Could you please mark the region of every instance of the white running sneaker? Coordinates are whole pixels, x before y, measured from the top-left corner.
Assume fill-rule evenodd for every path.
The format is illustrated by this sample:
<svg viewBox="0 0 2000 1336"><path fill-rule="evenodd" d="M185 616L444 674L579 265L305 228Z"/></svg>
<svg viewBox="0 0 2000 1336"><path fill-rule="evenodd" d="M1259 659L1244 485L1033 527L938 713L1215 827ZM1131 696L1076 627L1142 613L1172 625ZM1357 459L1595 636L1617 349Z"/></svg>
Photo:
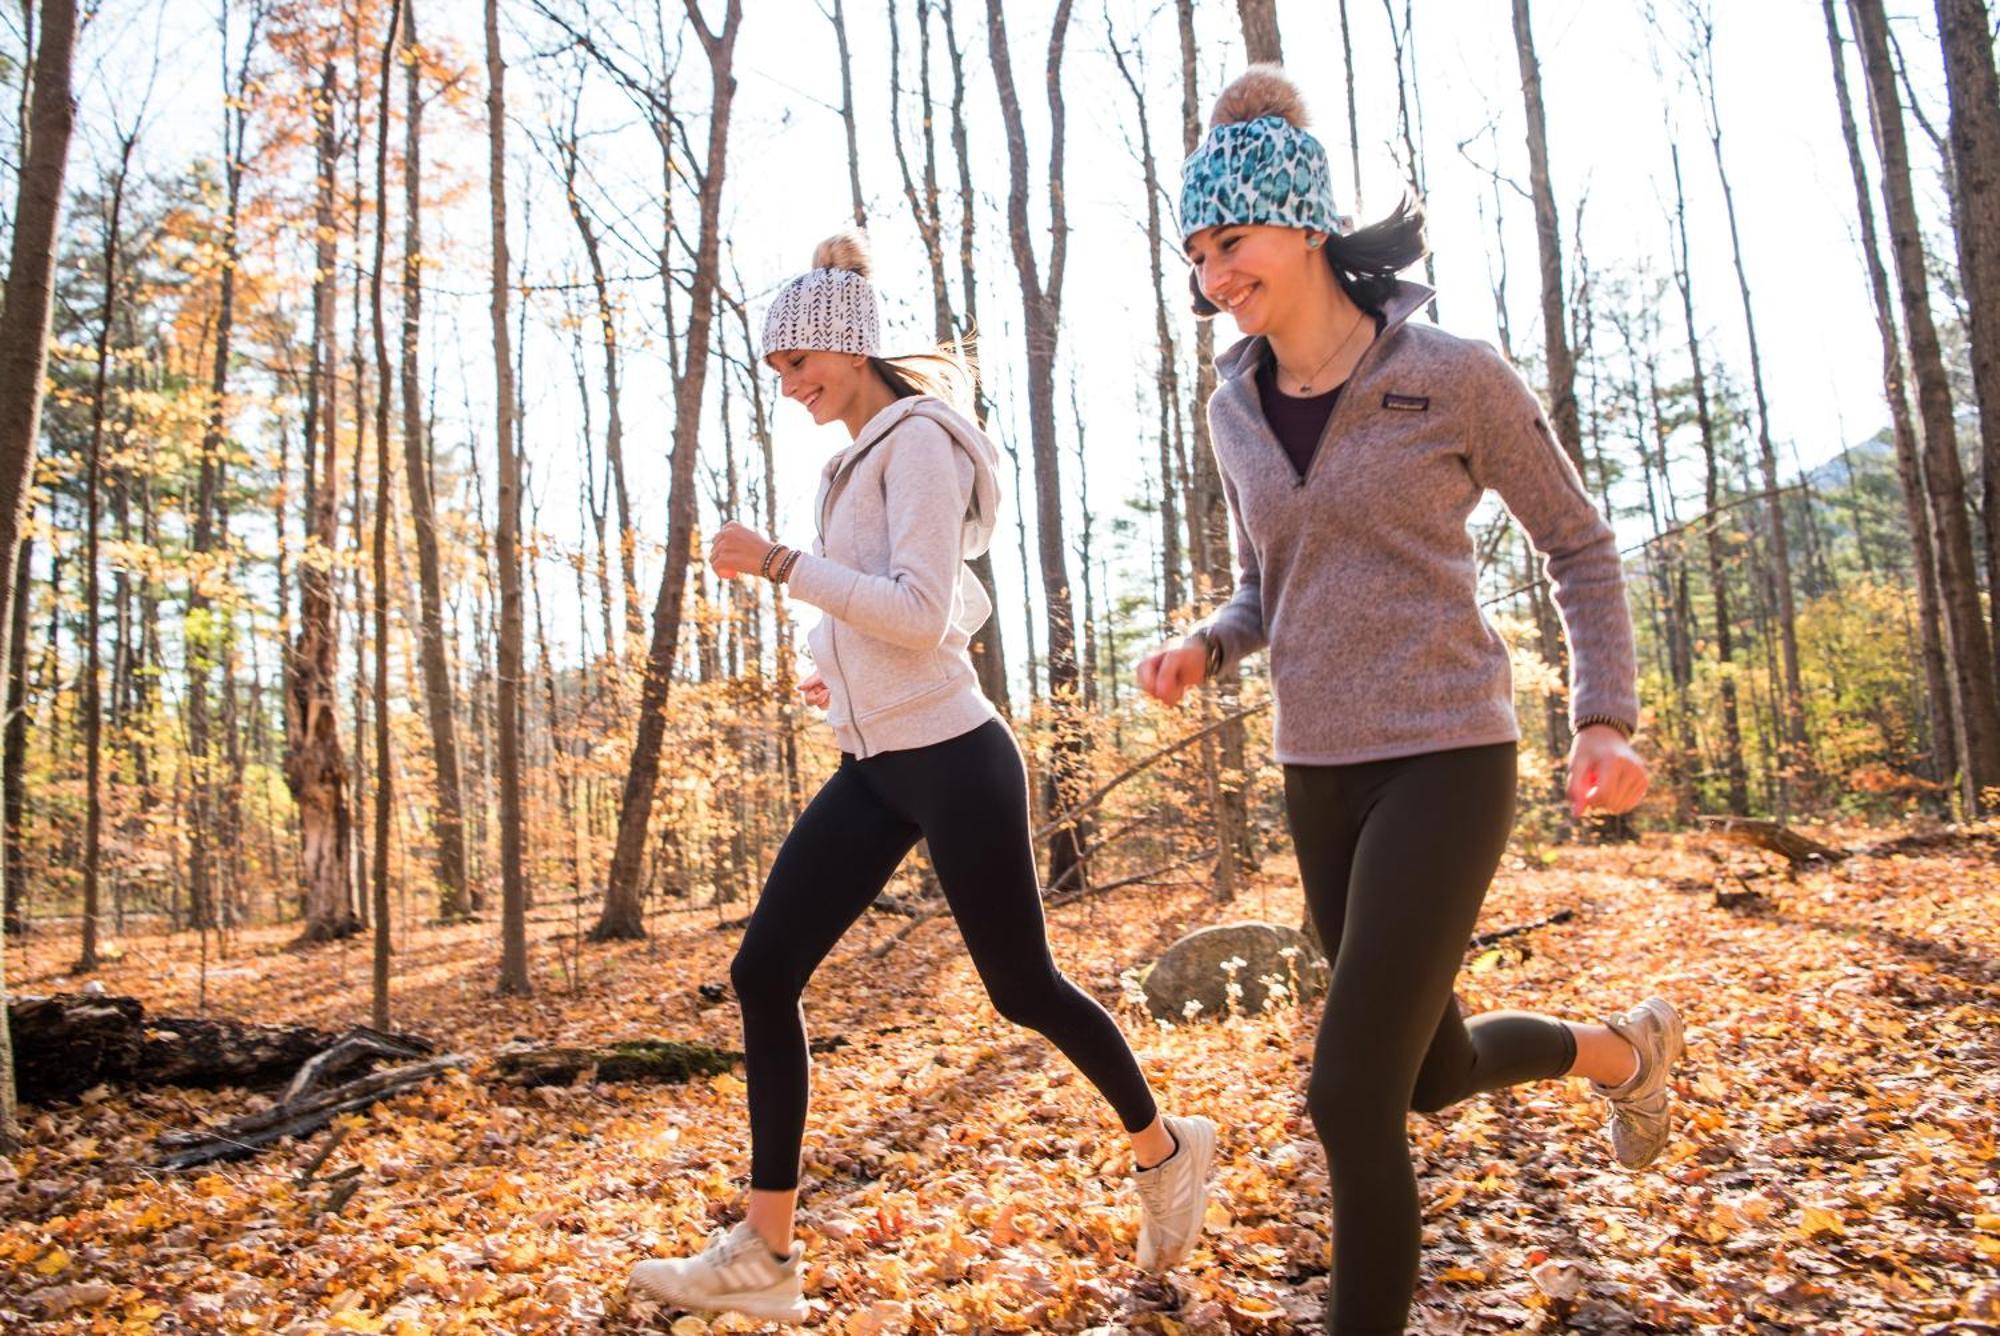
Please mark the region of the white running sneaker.
<svg viewBox="0 0 2000 1336"><path fill-rule="evenodd" d="M1609 1130L1617 1160L1632 1170L1648 1165L1661 1153L1671 1134L1672 1069L1684 1053L1683 1025L1677 1010L1664 999L1653 996L1622 1015L1607 1019L1605 1024L1632 1045L1639 1057L1636 1072L1619 1086L1592 1085L1609 1103Z"/></svg>
<svg viewBox="0 0 2000 1336"><path fill-rule="evenodd" d="M803 1322L809 1310L802 1296L800 1269L804 1244L794 1240L787 1260L780 1262L753 1228L746 1221L725 1232L717 1231L704 1251L691 1258L646 1260L634 1266L627 1285L631 1294L678 1308L737 1312L771 1321Z"/></svg>
<svg viewBox="0 0 2000 1336"><path fill-rule="evenodd" d="M1214 1165L1217 1131L1215 1124L1205 1117L1168 1117L1163 1120L1178 1145L1174 1154L1154 1167L1135 1170L1134 1178L1143 1213L1138 1238L1138 1265L1146 1271L1163 1272L1181 1263L1192 1252L1203 1226L1206 1207L1206 1188Z"/></svg>

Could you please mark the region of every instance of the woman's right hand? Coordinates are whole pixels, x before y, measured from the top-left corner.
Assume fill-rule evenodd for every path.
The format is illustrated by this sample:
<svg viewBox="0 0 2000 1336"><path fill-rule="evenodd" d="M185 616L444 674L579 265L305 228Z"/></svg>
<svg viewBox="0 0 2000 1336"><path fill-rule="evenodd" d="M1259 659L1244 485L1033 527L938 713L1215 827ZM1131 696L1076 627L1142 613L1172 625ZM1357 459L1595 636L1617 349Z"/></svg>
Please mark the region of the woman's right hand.
<svg viewBox="0 0 2000 1336"><path fill-rule="evenodd" d="M816 670L797 684L797 690L808 705L818 709L826 709L830 702L830 689L820 674Z"/></svg>
<svg viewBox="0 0 2000 1336"><path fill-rule="evenodd" d="M1169 706L1177 705L1186 691L1204 681L1207 664L1207 647L1199 637L1188 637L1175 646L1157 651L1141 660L1136 671L1138 688Z"/></svg>

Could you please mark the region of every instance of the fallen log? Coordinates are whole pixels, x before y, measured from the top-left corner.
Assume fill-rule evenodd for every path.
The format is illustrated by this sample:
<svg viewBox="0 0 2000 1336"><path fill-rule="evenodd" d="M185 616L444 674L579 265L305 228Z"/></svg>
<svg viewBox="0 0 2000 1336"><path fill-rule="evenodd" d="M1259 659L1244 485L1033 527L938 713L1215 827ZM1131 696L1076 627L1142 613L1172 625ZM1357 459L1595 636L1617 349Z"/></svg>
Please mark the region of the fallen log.
<svg viewBox="0 0 2000 1336"><path fill-rule="evenodd" d="M344 1036L306 1026L266 1025L211 1018L149 1017L135 997L85 994L17 997L9 1000L8 1015L14 1047L18 1099L32 1103L74 1099L96 1085L269 1088L288 1080L306 1063L324 1057L314 1079L330 1081L351 1077L382 1057L424 1057L436 1049L425 1039L358 1028Z"/></svg>
<svg viewBox="0 0 2000 1336"><path fill-rule="evenodd" d="M1751 845L1781 855L1791 868L1841 861L1850 856L1850 851L1820 843L1774 821L1730 816L1701 816L1699 823L1732 842Z"/></svg>
<svg viewBox="0 0 2000 1336"><path fill-rule="evenodd" d="M621 1042L604 1048L561 1046L538 1048L515 1045L501 1049L494 1055L494 1070L504 1081L530 1088L547 1085L568 1085L591 1073L597 1081L683 1083L695 1077L728 1072L741 1058L742 1054L700 1043L660 1040Z"/></svg>
<svg viewBox="0 0 2000 1336"><path fill-rule="evenodd" d="M428 1080L452 1067L469 1068L473 1055L457 1053L380 1071L312 1095L312 1077L321 1069L307 1064L283 1099L266 1108L217 1127L164 1133L156 1138L160 1168L181 1169L252 1154L281 1139L313 1134L344 1113L359 1110L395 1093ZM492 1072L504 1081L526 1087L573 1084L583 1077L596 1081L678 1083L731 1070L742 1058L742 1053L695 1042L650 1039L622 1042L608 1047L507 1045L493 1055ZM310 1183L345 1133L338 1133L334 1142L320 1151L299 1175L300 1187ZM838 1035L812 1040L811 1051L818 1054L849 1046L849 1039ZM347 1197L336 1190L325 1209L336 1213ZM885 1025L872 1033L894 1033L905 1027Z"/></svg>
<svg viewBox="0 0 2000 1336"><path fill-rule="evenodd" d="M183 1169L216 1161L247 1156L282 1138L304 1136L325 1126L341 1114L361 1109L399 1090L421 1083L453 1067L465 1067L471 1060L468 1055L454 1053L401 1067L382 1070L286 1105L283 1101L215 1128L160 1134L155 1143L162 1152L157 1164L166 1169Z"/></svg>

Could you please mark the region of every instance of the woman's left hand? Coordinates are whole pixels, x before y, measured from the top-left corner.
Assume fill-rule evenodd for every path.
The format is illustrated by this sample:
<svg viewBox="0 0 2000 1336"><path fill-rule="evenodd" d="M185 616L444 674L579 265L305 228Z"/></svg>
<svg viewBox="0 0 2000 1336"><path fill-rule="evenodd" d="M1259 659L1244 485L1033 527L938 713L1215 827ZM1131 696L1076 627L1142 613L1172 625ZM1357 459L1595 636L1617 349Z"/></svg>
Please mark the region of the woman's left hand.
<svg viewBox="0 0 2000 1336"><path fill-rule="evenodd" d="M768 538L747 526L735 521L729 521L721 526L712 540L709 551L709 563L718 576L726 579L757 572L761 561L774 544Z"/></svg>
<svg viewBox="0 0 2000 1336"><path fill-rule="evenodd" d="M1601 724L1591 724L1576 732L1570 751L1567 792L1574 814L1580 818L1592 810L1613 814L1627 813L1639 804L1648 789L1649 779L1645 763L1617 729Z"/></svg>

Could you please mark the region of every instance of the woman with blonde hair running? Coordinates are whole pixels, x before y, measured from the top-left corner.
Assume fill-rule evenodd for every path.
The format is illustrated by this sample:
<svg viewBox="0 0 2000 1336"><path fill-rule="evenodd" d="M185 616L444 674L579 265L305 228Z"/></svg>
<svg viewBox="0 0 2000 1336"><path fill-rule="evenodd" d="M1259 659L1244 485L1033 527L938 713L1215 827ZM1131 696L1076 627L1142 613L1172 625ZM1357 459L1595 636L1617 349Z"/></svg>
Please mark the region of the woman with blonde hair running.
<svg viewBox="0 0 2000 1336"><path fill-rule="evenodd" d="M993 445L968 415L970 369L951 349L908 357L883 357L867 252L858 233L840 233L817 248L811 269L782 288L769 312L762 346L783 392L821 425L840 423L850 439L822 467L811 550L784 546L735 521L719 528L708 557L719 576L769 578L824 614L808 636L816 669L798 687L808 703L826 710L843 757L781 845L730 971L742 1011L752 1153L746 1218L694 1257L638 1263L631 1290L674 1305L795 1321L805 1316L794 1222L810 1063L799 998L815 969L878 894L917 840L926 839L938 880L992 1004L1003 1017L1047 1036L1106 1097L1130 1137L1141 1213L1138 1262L1162 1271L1187 1257L1201 1229L1216 1129L1207 1118L1162 1116L1135 1056L1109 1013L1056 968L1047 942L1031 835L1025 765L1012 734L979 689L967 647L992 605L965 562L986 550L1000 506Z"/></svg>

